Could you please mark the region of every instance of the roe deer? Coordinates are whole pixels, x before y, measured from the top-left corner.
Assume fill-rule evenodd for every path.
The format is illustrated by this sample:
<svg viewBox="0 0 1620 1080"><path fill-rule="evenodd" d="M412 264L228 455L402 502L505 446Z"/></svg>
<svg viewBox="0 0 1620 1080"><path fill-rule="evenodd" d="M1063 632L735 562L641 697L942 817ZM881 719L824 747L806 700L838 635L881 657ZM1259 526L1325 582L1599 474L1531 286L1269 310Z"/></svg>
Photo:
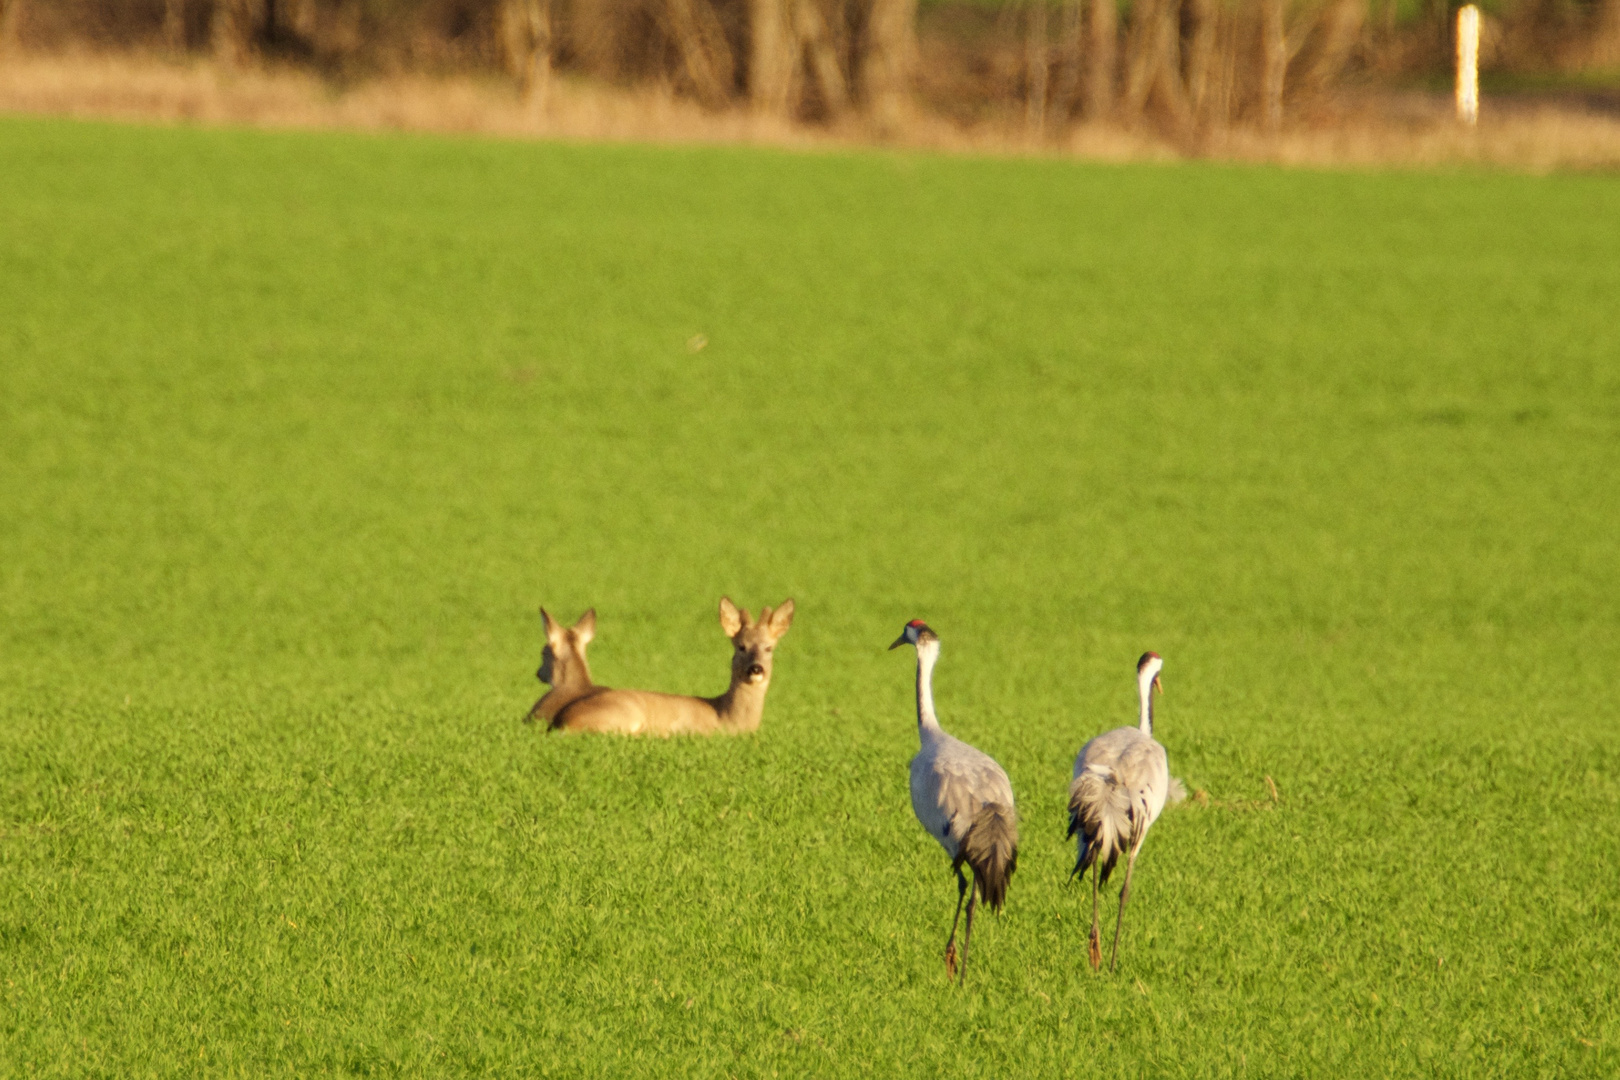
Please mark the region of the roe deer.
<svg viewBox="0 0 1620 1080"><path fill-rule="evenodd" d="M542 607L540 611L547 639L537 677L542 682L552 687L533 707L524 721L533 722L540 717L551 723L564 707L589 694L607 689L593 685L586 658L586 647L593 638L596 618L594 608L587 610L572 627L564 628Z"/></svg>
<svg viewBox="0 0 1620 1080"><path fill-rule="evenodd" d="M705 698L630 690L595 690L565 706L551 721L552 729L644 735L706 734L758 730L770 679L774 646L790 627L795 606L790 598L776 609L762 608L757 623L725 597L721 599L719 609L721 627L734 644L729 689L719 697Z"/></svg>

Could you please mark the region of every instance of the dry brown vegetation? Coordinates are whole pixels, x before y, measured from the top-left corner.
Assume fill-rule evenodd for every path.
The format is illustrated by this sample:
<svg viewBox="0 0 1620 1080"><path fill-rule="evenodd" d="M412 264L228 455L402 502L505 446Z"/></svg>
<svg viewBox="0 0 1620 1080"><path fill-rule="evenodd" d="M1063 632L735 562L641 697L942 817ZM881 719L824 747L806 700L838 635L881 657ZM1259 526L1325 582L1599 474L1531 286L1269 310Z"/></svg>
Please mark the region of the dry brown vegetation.
<svg viewBox="0 0 1620 1080"><path fill-rule="evenodd" d="M1482 163L1534 169L1620 167L1620 97L1491 97L1478 129L1460 128L1438 88L1419 93L1401 86L1443 86L1450 47L1448 7L1431 5L1398 20L1393 0L1080 0L917 6L916 0L154 0L0 0L0 109L35 113L291 126L390 128L553 137L754 142L806 146L867 142L968 151L1064 153L1130 159L1205 156L1302 164ZM1620 0L1521 0L1486 21L1485 59L1495 72L1568 73L1620 66Z"/></svg>
<svg viewBox="0 0 1620 1080"><path fill-rule="evenodd" d="M1181 142L1156 131L1082 122L1033 139L1015 110L965 123L914 110L902 125L883 125L855 115L833 124L805 124L739 107L711 109L662 87L626 88L575 78L557 78L544 104L525 100L502 81L469 75L390 75L361 80L341 88L304 69L271 66L227 67L209 59L178 62L141 54L75 54L11 56L0 67L0 112L285 127L474 133L514 137L757 144L810 148L869 143L960 152L1063 154L1110 160L1165 160L1194 156L1312 166L1440 165L1476 163L1519 169L1620 168L1620 119L1553 105L1487 110L1474 131L1456 125L1444 100L1429 96L1348 98L1335 109L1272 131L1236 126Z"/></svg>

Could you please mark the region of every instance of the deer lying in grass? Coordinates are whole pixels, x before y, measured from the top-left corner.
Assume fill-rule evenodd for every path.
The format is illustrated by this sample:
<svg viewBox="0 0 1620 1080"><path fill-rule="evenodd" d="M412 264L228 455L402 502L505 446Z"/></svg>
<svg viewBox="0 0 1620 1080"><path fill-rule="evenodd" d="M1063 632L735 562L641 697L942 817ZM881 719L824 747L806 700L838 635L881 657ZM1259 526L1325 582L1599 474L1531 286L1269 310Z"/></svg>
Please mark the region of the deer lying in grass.
<svg viewBox="0 0 1620 1080"><path fill-rule="evenodd" d="M771 674L773 648L790 627L795 606L790 598L776 609L762 608L757 622L726 598L721 598L719 612L721 627L734 644L729 689L719 697L705 698L641 691L596 689L564 706L551 721L551 729L660 736L746 732L758 729Z"/></svg>
<svg viewBox="0 0 1620 1080"><path fill-rule="evenodd" d="M529 723L541 718L551 723L563 708L581 698L608 688L593 685L586 658L586 648L594 636L596 618L594 608L587 610L572 627L564 628L542 607L540 611L547 639L537 677L542 682L550 685L551 689L535 704L525 719Z"/></svg>

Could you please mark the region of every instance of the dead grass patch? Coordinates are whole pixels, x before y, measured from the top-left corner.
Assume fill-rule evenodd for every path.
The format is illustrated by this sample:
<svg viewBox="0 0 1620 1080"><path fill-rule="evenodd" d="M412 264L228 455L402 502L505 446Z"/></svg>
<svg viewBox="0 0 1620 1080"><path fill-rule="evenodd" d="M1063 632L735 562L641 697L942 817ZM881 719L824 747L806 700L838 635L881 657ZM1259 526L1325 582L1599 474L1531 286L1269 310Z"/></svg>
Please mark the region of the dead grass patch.
<svg viewBox="0 0 1620 1080"><path fill-rule="evenodd" d="M1207 158L1312 167L1425 167L1479 165L1531 171L1620 168L1620 118L1559 104L1494 110L1488 100L1478 128L1464 129L1435 101L1370 98L1274 135L1238 128L1180 141L1152 131L1080 123L1046 139L1031 138L1014 112L967 124L919 111L881 129L854 118L829 127L797 124L741 108L708 110L662 86L629 88L582 80L556 79L543 103L523 102L506 82L470 76L393 75L339 87L304 70L263 66L231 69L203 59L176 61L140 53L9 54L0 63L0 112L169 123L236 124L260 127L422 131L507 137L678 143L752 144L801 148L877 145L966 153L1064 156L1115 162Z"/></svg>

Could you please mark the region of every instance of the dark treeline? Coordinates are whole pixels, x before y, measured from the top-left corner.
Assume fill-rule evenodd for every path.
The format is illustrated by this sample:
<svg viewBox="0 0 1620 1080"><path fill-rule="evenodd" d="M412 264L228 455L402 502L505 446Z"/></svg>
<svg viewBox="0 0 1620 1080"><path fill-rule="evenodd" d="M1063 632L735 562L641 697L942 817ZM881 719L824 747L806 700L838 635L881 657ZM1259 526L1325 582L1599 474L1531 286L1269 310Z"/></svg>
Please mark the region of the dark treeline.
<svg viewBox="0 0 1620 1080"><path fill-rule="evenodd" d="M713 108L745 103L768 113L821 122L858 112L880 124L899 123L916 104L969 119L989 109L1019 108L1036 130L1086 118L1194 131L1238 124L1275 126L1350 82L1376 85L1443 76L1450 63L1454 8L1442 2L1400 8L1391 0L1073 0L995 4L945 3L918 7L917 0L0 0L0 48L60 48L76 44L208 54L229 65L264 59L311 66L336 79L380 72L502 70L529 96L543 98L556 71L625 84L660 82ZM1620 68L1620 0L1510 0L1487 8L1483 57L1488 69L1530 71Z"/></svg>

